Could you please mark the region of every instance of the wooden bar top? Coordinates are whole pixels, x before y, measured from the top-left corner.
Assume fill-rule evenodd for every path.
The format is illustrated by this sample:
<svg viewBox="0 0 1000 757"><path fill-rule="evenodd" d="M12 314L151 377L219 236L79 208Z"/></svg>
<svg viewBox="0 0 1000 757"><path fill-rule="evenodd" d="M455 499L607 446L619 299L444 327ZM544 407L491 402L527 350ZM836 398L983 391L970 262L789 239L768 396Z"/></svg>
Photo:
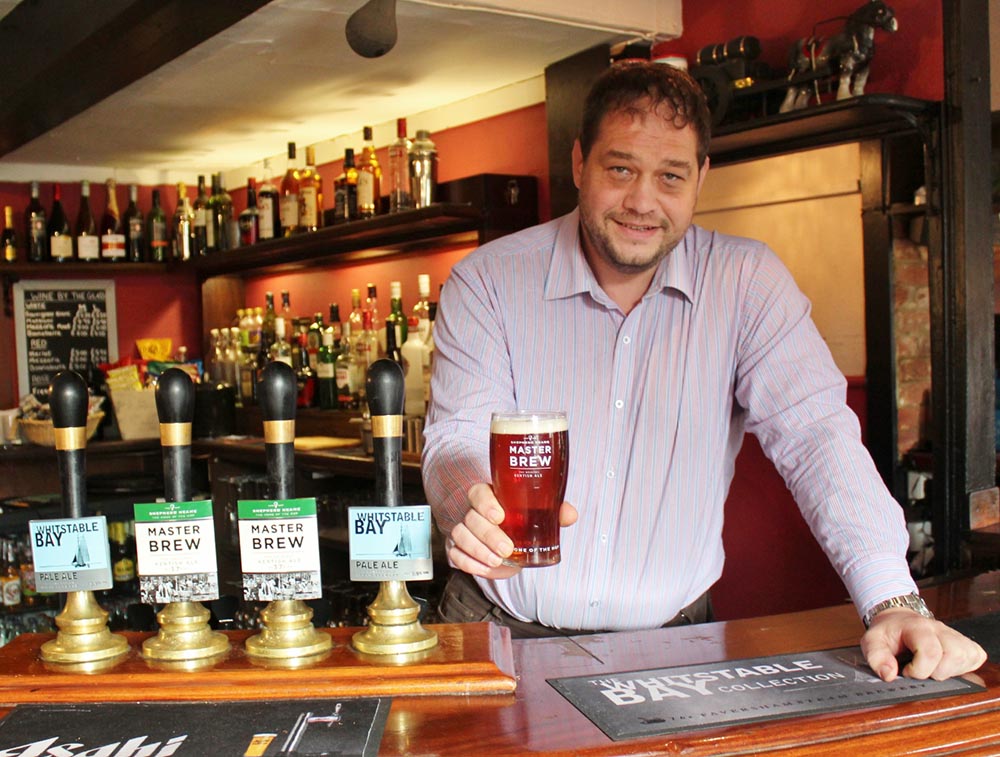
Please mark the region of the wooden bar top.
<svg viewBox="0 0 1000 757"><path fill-rule="evenodd" d="M646 631L511 642L517 688L513 693L490 695L394 695L379 755L754 755L774 753L789 757L809 755L997 755L1000 751L1000 668L994 659L970 677L986 690L934 699L694 731L655 738L613 742L548 684L546 679L582 675L606 675L629 671L857 645L863 629L852 606L844 605L817 610L704 625ZM922 589L930 607L943 619L957 620L1000 611L1000 571ZM78 677L82 700L101 700L100 675ZM267 681L271 671L261 670L259 693L263 700L274 694ZM194 681L208 673L162 673ZM136 687L134 700L154 699L150 691ZM393 676L392 667L370 672L374 676ZM226 699L224 688L211 698ZM239 698L248 697L244 687Z"/></svg>

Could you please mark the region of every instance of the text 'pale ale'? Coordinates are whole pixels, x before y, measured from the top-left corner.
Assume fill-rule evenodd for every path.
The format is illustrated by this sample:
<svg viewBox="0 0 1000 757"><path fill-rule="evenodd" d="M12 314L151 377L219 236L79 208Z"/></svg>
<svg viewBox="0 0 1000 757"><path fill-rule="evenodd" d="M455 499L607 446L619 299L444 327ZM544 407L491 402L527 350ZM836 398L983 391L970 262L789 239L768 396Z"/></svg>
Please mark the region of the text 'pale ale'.
<svg viewBox="0 0 1000 757"><path fill-rule="evenodd" d="M514 543L514 552L506 559L509 564L525 567L537 567L557 564L560 560L560 538L559 511L566 491L568 464L568 425L565 413L557 412L493 413L491 424L490 458L494 492L505 513L501 527Z"/></svg>

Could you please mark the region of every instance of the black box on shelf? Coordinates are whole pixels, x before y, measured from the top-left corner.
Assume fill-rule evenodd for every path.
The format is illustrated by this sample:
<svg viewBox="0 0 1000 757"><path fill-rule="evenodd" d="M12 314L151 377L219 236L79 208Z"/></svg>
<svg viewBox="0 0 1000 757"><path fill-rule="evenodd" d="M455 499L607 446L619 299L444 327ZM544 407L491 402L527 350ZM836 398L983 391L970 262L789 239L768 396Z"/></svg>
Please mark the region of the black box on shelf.
<svg viewBox="0 0 1000 757"><path fill-rule="evenodd" d="M479 174L439 184L436 201L445 203L468 204L481 210L483 217L483 241L489 241L514 231L538 224L538 182L536 177L501 174Z"/></svg>

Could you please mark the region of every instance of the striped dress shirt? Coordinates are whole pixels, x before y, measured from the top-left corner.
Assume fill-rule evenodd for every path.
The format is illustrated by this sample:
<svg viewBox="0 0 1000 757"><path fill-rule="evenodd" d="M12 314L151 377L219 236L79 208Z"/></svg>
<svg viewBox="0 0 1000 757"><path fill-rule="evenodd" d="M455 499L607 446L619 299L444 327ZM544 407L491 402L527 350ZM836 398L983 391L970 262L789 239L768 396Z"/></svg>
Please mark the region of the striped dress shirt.
<svg viewBox="0 0 1000 757"><path fill-rule="evenodd" d="M490 481L488 440L491 411L565 409L569 422L569 481L565 498L579 509L579 522L563 531L560 565L523 571L508 580L477 580L487 596L514 616L565 630L618 630L657 627L669 620L719 579L724 561L722 534L724 504L745 429L755 434L783 477L812 530L863 614L882 599L915 591L905 558L908 539L901 509L884 486L861 439L858 421L845 402L846 384L810 317L810 305L776 255L762 243L691 227L680 244L659 265L646 295L626 316L597 283L580 247L578 211L483 246L456 265L443 289L435 326L435 360L423 458L424 487L438 524L446 534L465 516L470 485Z"/></svg>

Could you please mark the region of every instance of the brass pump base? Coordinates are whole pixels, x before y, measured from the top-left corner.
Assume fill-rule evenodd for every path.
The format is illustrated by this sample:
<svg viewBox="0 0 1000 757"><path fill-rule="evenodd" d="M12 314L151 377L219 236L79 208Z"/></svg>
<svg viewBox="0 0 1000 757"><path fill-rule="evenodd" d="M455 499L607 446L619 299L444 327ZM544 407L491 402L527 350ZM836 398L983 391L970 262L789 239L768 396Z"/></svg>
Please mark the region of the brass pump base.
<svg viewBox="0 0 1000 757"><path fill-rule="evenodd" d="M302 600L276 600L269 603L261 613L263 624L262 632L246 640L246 651L250 657L263 658L269 660L288 660L318 656L332 649L332 637L314 628L311 623L313 612Z"/></svg>
<svg viewBox="0 0 1000 757"><path fill-rule="evenodd" d="M146 639L142 646L142 656L148 660L165 661L188 661L220 656L230 649L229 639L224 634L212 631L207 623L212 613L200 603L188 601L168 603L157 615L157 620L160 626L157 636Z"/></svg>
<svg viewBox="0 0 1000 757"><path fill-rule="evenodd" d="M56 638L46 642L41 646L40 655L45 663L66 664L95 663L124 655L129 649L128 641L124 636L113 634L107 628L108 613L101 608L90 591L76 591L67 593L65 606L54 620L59 629Z"/></svg>
<svg viewBox="0 0 1000 757"><path fill-rule="evenodd" d="M419 652L433 648L438 644L437 632L424 628L419 622L419 605L410 597L404 581L387 581L381 583L378 595L368 608L370 623L367 628L354 634L352 638L352 645L358 652L375 655L399 655Z"/></svg>

